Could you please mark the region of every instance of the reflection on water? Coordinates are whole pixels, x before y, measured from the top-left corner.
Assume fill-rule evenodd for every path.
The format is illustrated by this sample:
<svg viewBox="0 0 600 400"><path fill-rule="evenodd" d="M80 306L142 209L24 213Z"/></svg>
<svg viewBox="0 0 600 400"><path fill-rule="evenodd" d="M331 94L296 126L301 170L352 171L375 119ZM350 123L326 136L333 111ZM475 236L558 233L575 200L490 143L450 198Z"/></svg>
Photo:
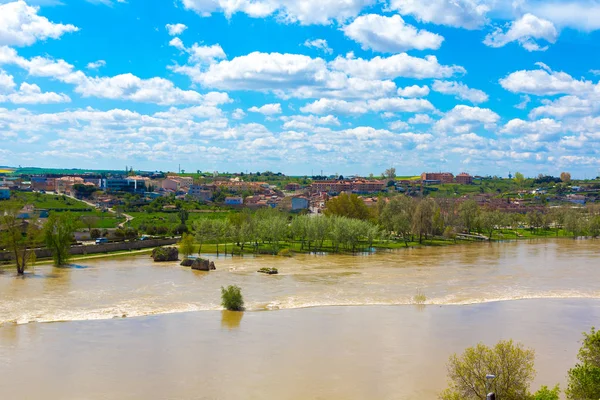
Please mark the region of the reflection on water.
<svg viewBox="0 0 600 400"><path fill-rule="evenodd" d="M242 319L244 314L243 312L237 312L224 310L220 313L222 314L221 319L221 327L228 329L234 329L239 328Z"/></svg>
<svg viewBox="0 0 600 400"><path fill-rule="evenodd" d="M417 288L427 297L427 305L470 304L502 300L536 298L600 298L598 255L600 242L596 240L549 240L544 241L493 243L479 243L470 245L405 249L364 255L298 255L294 257L220 257L216 260L217 270L209 272L193 271L174 262L155 264L145 255L123 258L88 260L70 268L36 267L34 274L18 280L12 272L0 273L0 324L75 320L108 319L125 315L129 317L200 310L220 310L220 286L239 285L242 289L248 310L268 310L340 305L379 305L412 304ZM255 272L262 267L276 267L280 275L268 276Z"/></svg>

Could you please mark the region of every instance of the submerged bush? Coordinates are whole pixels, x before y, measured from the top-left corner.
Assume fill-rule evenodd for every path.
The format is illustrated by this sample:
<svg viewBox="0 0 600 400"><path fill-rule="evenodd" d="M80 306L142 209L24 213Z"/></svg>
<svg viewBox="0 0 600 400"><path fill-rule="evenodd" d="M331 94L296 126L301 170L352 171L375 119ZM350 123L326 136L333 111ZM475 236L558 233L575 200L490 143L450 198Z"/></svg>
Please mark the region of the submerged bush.
<svg viewBox="0 0 600 400"><path fill-rule="evenodd" d="M415 304L424 304L427 299L425 295L422 293L420 289L418 289L416 294L413 296L413 300Z"/></svg>
<svg viewBox="0 0 600 400"><path fill-rule="evenodd" d="M241 293L241 288L235 285L231 285L226 288L221 287L222 306L226 309L230 311L244 311L244 302L243 297Z"/></svg>
<svg viewBox="0 0 600 400"><path fill-rule="evenodd" d="M256 272L268 274L270 275L274 274L278 274L278 272L277 268L272 268L265 267L261 268Z"/></svg>

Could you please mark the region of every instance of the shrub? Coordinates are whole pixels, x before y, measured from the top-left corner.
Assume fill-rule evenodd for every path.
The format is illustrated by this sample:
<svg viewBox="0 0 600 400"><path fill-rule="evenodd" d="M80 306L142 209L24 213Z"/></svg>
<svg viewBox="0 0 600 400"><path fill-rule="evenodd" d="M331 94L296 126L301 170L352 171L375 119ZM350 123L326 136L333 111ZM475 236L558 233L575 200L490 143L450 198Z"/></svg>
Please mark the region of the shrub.
<svg viewBox="0 0 600 400"><path fill-rule="evenodd" d="M291 249L285 248L287 249L281 249L283 250L279 251L278 256L287 257L292 257L293 255L293 251Z"/></svg>
<svg viewBox="0 0 600 400"><path fill-rule="evenodd" d="M179 250L175 247L159 247L152 250L152 255L151 255L155 262L175 261L179 260L178 259Z"/></svg>
<svg viewBox="0 0 600 400"><path fill-rule="evenodd" d="M421 291L422 290L418 289L416 294L413 296L413 300L415 304L424 304L427 298L426 297Z"/></svg>
<svg viewBox="0 0 600 400"><path fill-rule="evenodd" d="M274 274L278 274L278 272L277 268L272 268L265 267L261 268L256 272L268 274L270 275Z"/></svg>
<svg viewBox="0 0 600 400"><path fill-rule="evenodd" d="M100 229L91 229L90 234L91 239L96 239L102 236Z"/></svg>
<svg viewBox="0 0 600 400"><path fill-rule="evenodd" d="M244 302L240 287L233 285L231 285L226 288L221 287L222 306L226 309L230 311L244 311Z"/></svg>

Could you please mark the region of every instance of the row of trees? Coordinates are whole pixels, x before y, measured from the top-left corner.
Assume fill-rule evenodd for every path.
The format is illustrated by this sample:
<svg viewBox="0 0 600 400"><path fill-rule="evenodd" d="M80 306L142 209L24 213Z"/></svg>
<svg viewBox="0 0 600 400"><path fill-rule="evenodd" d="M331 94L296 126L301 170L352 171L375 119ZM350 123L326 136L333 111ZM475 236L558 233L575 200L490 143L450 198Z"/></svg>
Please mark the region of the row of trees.
<svg viewBox="0 0 600 400"><path fill-rule="evenodd" d="M19 217L21 205L17 203L3 202L0 211L0 248L8 249L13 255L18 275L23 275L28 267L33 265L36 260L35 249L43 245L51 251L55 266L61 266L66 264L70 256L69 250L73 240L73 235L78 227L78 220L71 213L52 213L43 225L36 219L25 220Z"/></svg>
<svg viewBox="0 0 600 400"><path fill-rule="evenodd" d="M494 392L497 399L506 400L559 400L560 390L558 385L551 389L544 386L534 394L530 394L530 386L535 376L534 362L535 358L534 351L510 340L497 343L493 348L480 344L466 349L462 355L456 355L451 356L447 366L449 387L438 396L442 400L485 400L488 392ZM591 400L600 398L600 332L592 328L590 333L584 333L584 340L578 354L578 363L568 371L567 387L565 391L568 400ZM488 380L488 374L495 378Z"/></svg>

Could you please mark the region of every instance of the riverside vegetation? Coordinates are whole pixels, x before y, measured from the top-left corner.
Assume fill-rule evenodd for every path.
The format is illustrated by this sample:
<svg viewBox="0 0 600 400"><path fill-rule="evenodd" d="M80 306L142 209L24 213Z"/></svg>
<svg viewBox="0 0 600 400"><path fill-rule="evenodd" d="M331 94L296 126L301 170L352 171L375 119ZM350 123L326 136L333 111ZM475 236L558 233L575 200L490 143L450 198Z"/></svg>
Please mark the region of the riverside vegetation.
<svg viewBox="0 0 600 400"><path fill-rule="evenodd" d="M537 210L526 214L508 213L482 208L475 201L469 200L459 203L440 199L426 198L419 200L401 195L378 203L377 208L367 208L358 196L343 194L327 203L324 217L305 215L293 216L275 209L262 209L255 212L246 211L229 214L226 219L200 219L193 222L192 229L200 253L207 244L218 254L266 253L276 255L284 251L288 256L293 252L349 252L370 251L375 248L394 248L421 245L442 245L455 243L459 238L463 240L499 240L516 238L600 236L600 206L596 205L585 207L560 207L549 209L544 212Z"/></svg>
<svg viewBox="0 0 600 400"><path fill-rule="evenodd" d="M462 355L452 355L447 364L449 387L438 396L442 400L485 400L488 392L494 392L497 399L506 400L558 400L560 393L559 384L551 389L543 385L535 394L530 394L530 386L535 376L534 362L535 354L533 350L525 348L522 344L509 341L499 341L494 347L489 347L480 343L474 347L467 348ZM579 363L568 371L568 385L565 391L566 398L570 400L590 400L600 398L600 333L592 327L590 333L583 333L584 339L578 355ZM486 379L488 374L494 375L494 379Z"/></svg>

